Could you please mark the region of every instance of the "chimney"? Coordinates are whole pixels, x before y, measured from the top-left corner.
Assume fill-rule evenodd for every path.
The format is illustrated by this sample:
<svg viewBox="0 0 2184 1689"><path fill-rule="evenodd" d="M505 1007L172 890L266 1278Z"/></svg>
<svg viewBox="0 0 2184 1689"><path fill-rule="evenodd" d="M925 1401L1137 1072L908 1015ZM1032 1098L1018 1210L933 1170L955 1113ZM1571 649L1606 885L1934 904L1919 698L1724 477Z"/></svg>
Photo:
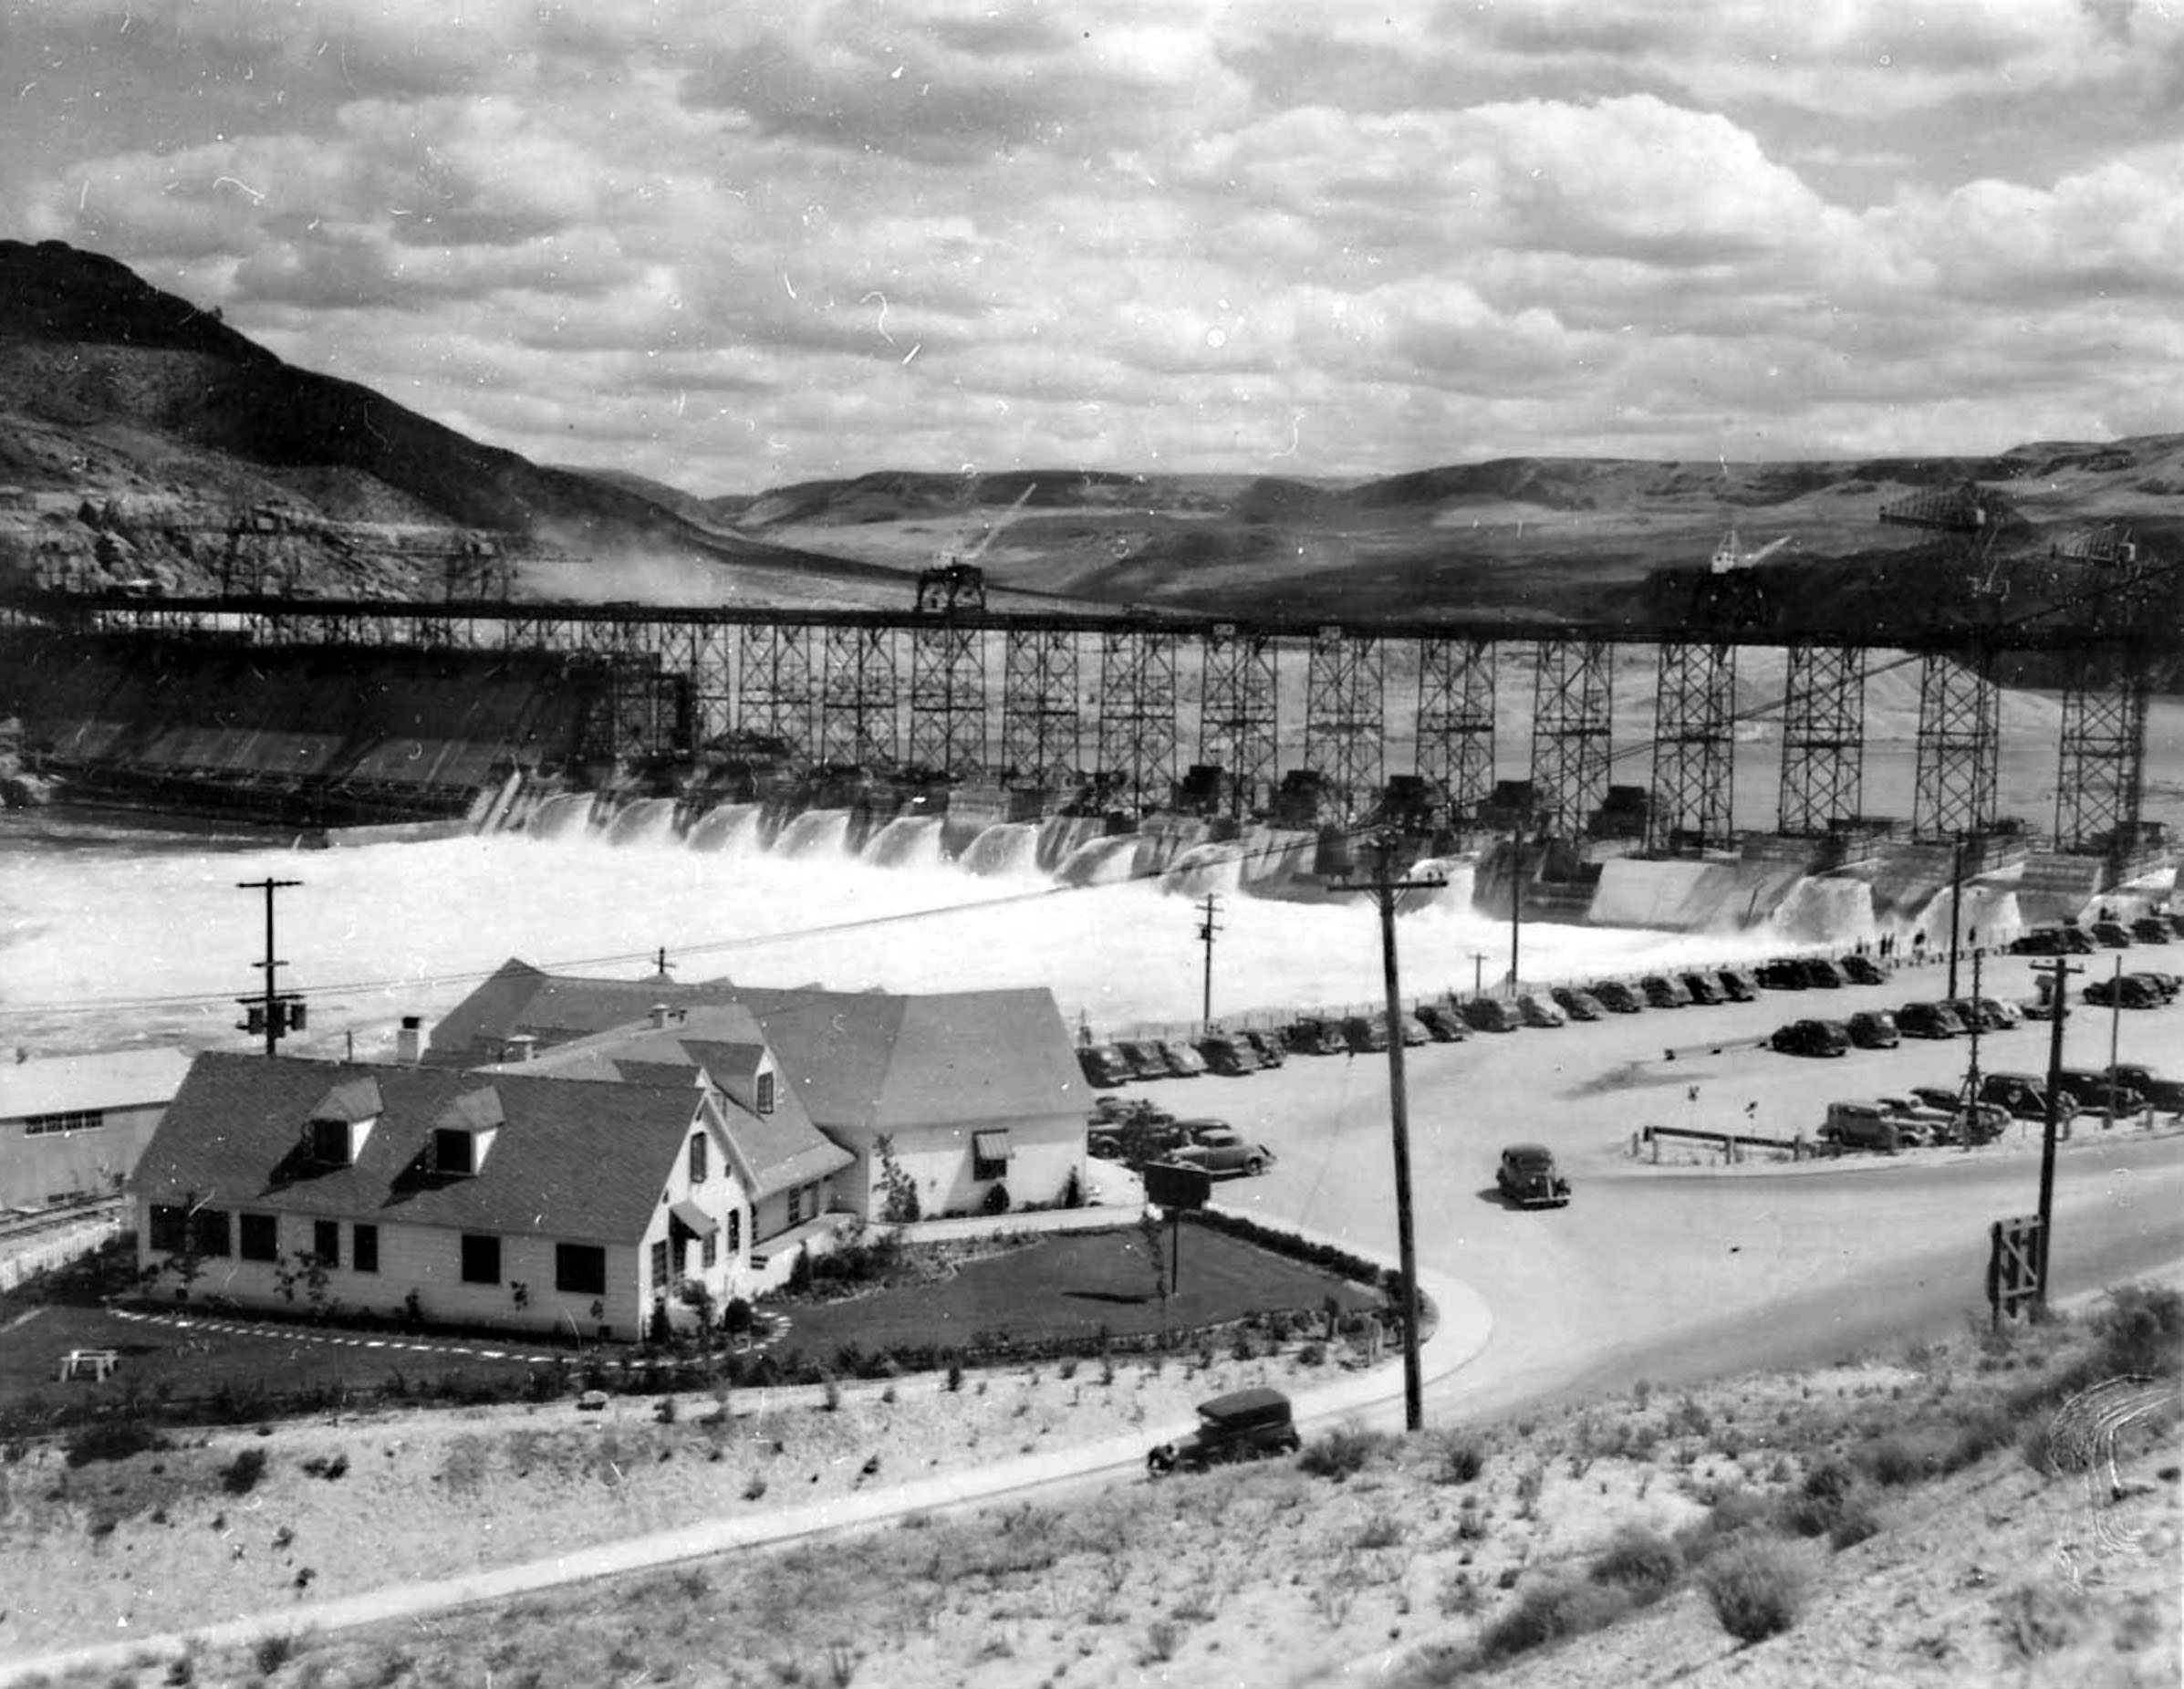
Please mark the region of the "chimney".
<svg viewBox="0 0 2184 1689"><path fill-rule="evenodd" d="M509 1064L526 1063L532 1059L536 1041L536 1036L527 1034L515 1034L507 1040L503 1059Z"/></svg>
<svg viewBox="0 0 2184 1689"><path fill-rule="evenodd" d="M421 1060L421 1016L407 1015L402 1017L396 1042L396 1061L402 1065L416 1065Z"/></svg>
<svg viewBox="0 0 2184 1689"><path fill-rule="evenodd" d="M656 1003L650 1009L650 1025L656 1029L664 1029L669 1024L669 1013L667 1006Z"/></svg>

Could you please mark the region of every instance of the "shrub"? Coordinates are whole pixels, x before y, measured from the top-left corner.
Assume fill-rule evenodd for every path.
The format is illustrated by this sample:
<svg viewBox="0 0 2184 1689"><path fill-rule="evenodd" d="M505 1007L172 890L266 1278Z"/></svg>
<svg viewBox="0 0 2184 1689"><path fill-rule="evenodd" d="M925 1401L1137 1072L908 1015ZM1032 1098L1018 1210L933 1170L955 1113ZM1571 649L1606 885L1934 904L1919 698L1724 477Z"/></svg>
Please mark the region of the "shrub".
<svg viewBox="0 0 2184 1689"><path fill-rule="evenodd" d="M1629 1524L1619 1530L1590 1569L1591 1580L1624 1588L1639 1604L1650 1604L1669 1591L1680 1579L1683 1569L1682 1557L1675 1544L1651 1528Z"/></svg>
<svg viewBox="0 0 2184 1689"><path fill-rule="evenodd" d="M1756 1642L1789 1630L1794 1624L1807 1593L1811 1574L1809 1562L1794 1545L1778 1538L1751 1536L1721 1550L1709 1564L1701 1580L1710 1601L1724 1630L1743 1642Z"/></svg>
<svg viewBox="0 0 2184 1689"><path fill-rule="evenodd" d="M2184 1362L2184 1295L2167 1286L2128 1285L2116 1288L2093 1322L2098 1338L2097 1363L2106 1373L2160 1377L2173 1375Z"/></svg>
<svg viewBox="0 0 2184 1689"><path fill-rule="evenodd" d="M1486 1453L1482 1444L1469 1433L1443 1433L1437 1441L1434 1475L1437 1483L1460 1485L1467 1484L1476 1479L1483 1469Z"/></svg>
<svg viewBox="0 0 2184 1689"><path fill-rule="evenodd" d="M66 1446L66 1462L75 1468L95 1462L122 1460L140 1453L167 1449L169 1443L157 1431L132 1418L88 1423L71 1436Z"/></svg>
<svg viewBox="0 0 2184 1689"><path fill-rule="evenodd" d="M1490 1623L1479 1637L1481 1660L1491 1664L1563 1638L1605 1628L1627 1613L1632 1603L1628 1592L1612 1585L1555 1580L1534 1584L1521 1595L1514 1609Z"/></svg>
<svg viewBox="0 0 2184 1689"><path fill-rule="evenodd" d="M222 1487L231 1495L245 1495L255 1488L263 1476L267 1462L265 1451L261 1448L247 1448L239 1452L221 1472Z"/></svg>
<svg viewBox="0 0 2184 1689"><path fill-rule="evenodd" d="M1325 1436L1305 1444L1298 1461L1302 1469L1312 1475L1342 1481L1362 1470L1380 1454L1389 1441L1386 1434L1350 1423L1336 1428Z"/></svg>

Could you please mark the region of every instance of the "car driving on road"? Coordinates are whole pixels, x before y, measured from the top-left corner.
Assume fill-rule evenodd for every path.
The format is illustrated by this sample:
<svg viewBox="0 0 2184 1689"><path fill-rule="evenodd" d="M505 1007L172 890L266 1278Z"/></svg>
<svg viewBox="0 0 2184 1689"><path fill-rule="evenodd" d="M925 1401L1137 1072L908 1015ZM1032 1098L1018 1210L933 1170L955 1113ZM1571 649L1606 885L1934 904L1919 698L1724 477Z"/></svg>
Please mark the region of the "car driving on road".
<svg viewBox="0 0 2184 1689"><path fill-rule="evenodd" d="M1201 1168L1214 1178L1257 1176L1275 1159L1273 1152L1262 1144L1248 1140L1223 1121L1184 1121L1178 1123L1191 1138L1161 1158L1171 1162Z"/></svg>
<svg viewBox="0 0 2184 1689"><path fill-rule="evenodd" d="M1571 1183L1559 1172L1551 1151L1534 1142L1508 1145L1502 1152L1496 1169L1496 1185L1504 1196L1520 1206L1563 1206L1571 1199Z"/></svg>
<svg viewBox="0 0 2184 1689"><path fill-rule="evenodd" d="M1178 1470L1200 1470L1211 1465L1295 1453L1302 1446L1290 1402L1281 1392L1263 1386L1245 1389L1201 1403L1197 1427L1182 1438L1155 1446L1148 1454L1148 1470L1156 1476Z"/></svg>

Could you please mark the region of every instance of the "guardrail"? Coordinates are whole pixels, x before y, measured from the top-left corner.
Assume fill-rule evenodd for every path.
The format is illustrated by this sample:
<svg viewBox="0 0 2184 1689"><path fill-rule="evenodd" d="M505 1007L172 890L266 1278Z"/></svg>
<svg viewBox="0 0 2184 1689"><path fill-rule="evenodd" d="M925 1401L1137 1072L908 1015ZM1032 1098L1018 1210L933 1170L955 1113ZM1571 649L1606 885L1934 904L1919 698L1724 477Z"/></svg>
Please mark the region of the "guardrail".
<svg viewBox="0 0 2184 1689"><path fill-rule="evenodd" d="M1738 1152L1748 1147L1787 1153L1792 1160L1799 1161L1824 1153L1821 1145L1803 1138L1785 1140L1758 1135L1653 1125L1648 1125L1633 1135L1632 1152L1635 1159L1638 1155L1641 1145L1651 1146L1653 1162L1659 1162L1659 1141L1666 1139L1704 1142L1721 1149L1725 1160L1733 1162L1742 1158Z"/></svg>

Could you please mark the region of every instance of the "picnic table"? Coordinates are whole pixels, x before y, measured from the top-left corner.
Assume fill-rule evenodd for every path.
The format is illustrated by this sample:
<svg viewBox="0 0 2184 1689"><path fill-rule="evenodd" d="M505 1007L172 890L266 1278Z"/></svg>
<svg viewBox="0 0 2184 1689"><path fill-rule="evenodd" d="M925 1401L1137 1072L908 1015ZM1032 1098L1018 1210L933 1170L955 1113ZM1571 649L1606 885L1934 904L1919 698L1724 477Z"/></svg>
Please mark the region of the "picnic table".
<svg viewBox="0 0 2184 1689"><path fill-rule="evenodd" d="M96 1382L105 1381L120 1364L120 1352L111 1350L71 1350L61 1358L58 1369L58 1379L62 1381L87 1376Z"/></svg>

